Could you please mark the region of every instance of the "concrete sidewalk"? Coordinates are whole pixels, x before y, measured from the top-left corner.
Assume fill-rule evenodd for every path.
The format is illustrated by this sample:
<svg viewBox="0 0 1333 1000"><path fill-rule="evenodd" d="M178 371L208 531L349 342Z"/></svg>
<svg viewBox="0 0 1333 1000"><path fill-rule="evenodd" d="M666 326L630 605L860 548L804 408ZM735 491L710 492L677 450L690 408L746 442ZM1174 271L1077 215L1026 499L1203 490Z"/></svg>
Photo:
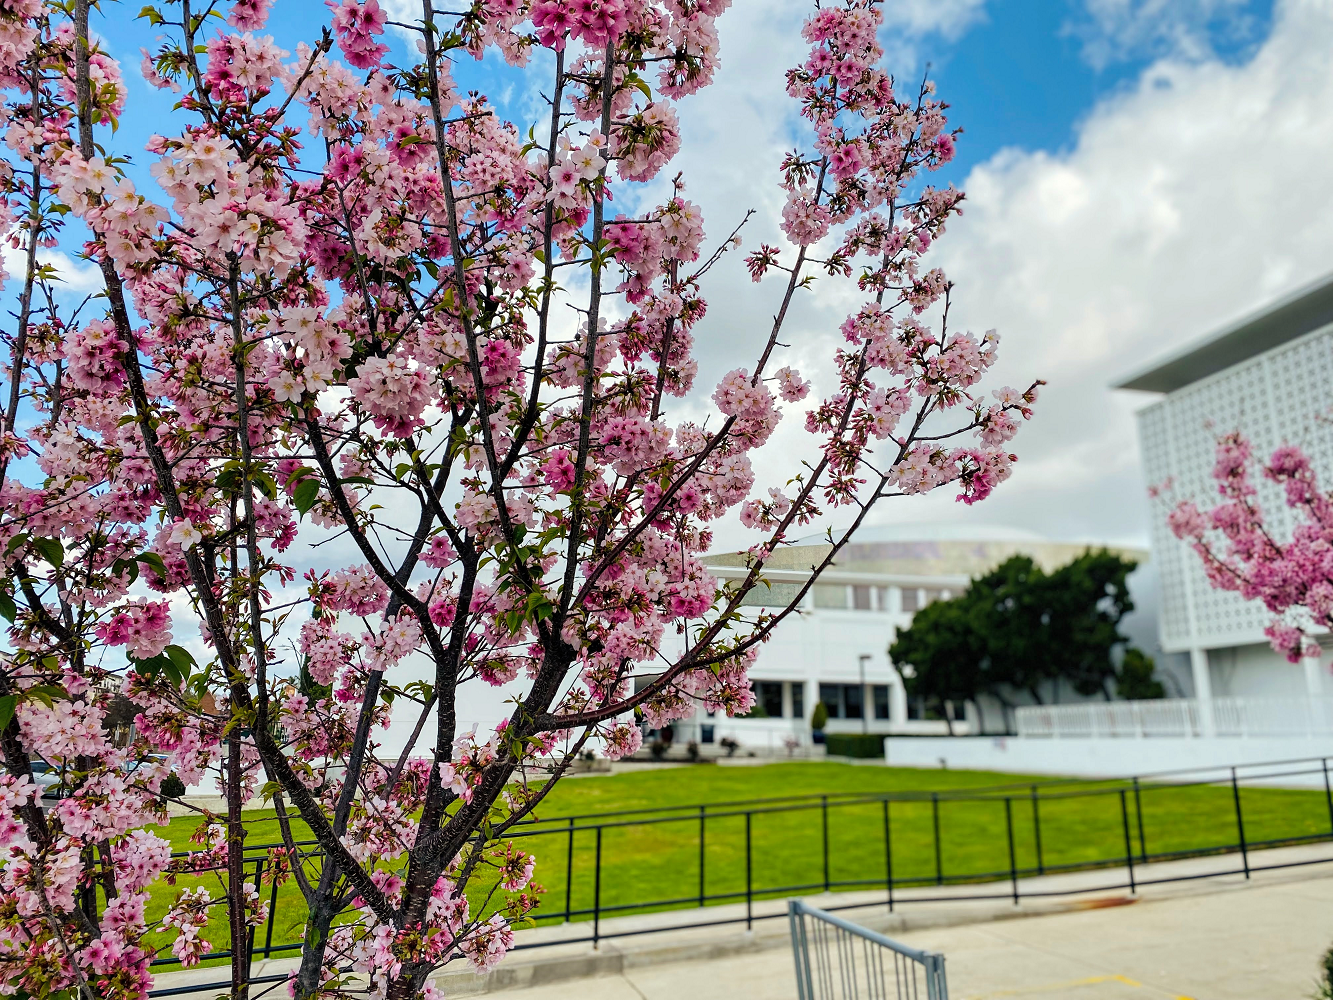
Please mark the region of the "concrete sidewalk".
<svg viewBox="0 0 1333 1000"><path fill-rule="evenodd" d="M1225 891L1144 899L1127 905L902 933L898 936L905 944L945 953L951 1000L1000 1000L1004 998L1073 998L1077 1000L1306 1000L1313 992L1318 958L1333 942L1333 871L1326 868L1313 877L1281 881L1260 879ZM789 948L777 948L725 958L625 968L617 975L575 980L543 987L489 994L493 1000L718 1000L746 998L796 999L793 965Z"/></svg>
<svg viewBox="0 0 1333 1000"><path fill-rule="evenodd" d="M1128 873L1122 868L1020 879L1021 904L1012 903L1010 882L895 891L895 913L888 913L885 891L819 894L806 900L825 909L870 904L841 915L912 945L946 954L951 998L1054 997L1219 1000L1305 1000L1312 992L1318 956L1333 943L1333 846L1325 843L1249 853L1253 876L1245 880L1240 855L1221 855L1136 866L1137 895L1122 887ZM589 921L520 931L519 944L544 947L514 951L491 975L480 977L454 964L436 980L449 996L488 995L509 1000L715 1000L797 996L783 899L753 903L753 929L746 930L744 904L604 919L597 949L583 939L593 930ZM226 971L201 969L157 976L158 988L186 987L216 979ZM256 962L255 976L287 972L294 961ZM698 929L689 924L724 920L731 924ZM678 929L649 934L635 933L665 925Z"/></svg>

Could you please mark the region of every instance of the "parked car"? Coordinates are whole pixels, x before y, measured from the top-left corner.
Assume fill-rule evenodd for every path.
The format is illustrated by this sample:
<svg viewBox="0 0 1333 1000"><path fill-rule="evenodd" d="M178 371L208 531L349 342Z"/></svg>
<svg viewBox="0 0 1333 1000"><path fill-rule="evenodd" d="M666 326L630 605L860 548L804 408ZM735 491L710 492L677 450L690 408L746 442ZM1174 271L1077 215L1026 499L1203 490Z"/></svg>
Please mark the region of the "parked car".
<svg viewBox="0 0 1333 1000"><path fill-rule="evenodd" d="M42 789L41 797L45 799L55 799L62 797L61 778L60 771L43 759L33 759L30 763L34 783Z"/></svg>

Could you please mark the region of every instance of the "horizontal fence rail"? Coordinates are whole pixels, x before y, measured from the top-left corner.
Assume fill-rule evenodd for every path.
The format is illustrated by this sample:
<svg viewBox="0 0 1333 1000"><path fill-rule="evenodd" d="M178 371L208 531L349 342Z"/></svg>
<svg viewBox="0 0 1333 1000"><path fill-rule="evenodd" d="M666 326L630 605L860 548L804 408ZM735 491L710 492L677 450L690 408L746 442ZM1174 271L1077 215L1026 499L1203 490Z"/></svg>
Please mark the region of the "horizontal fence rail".
<svg viewBox="0 0 1333 1000"><path fill-rule="evenodd" d="M1333 857L1255 866L1250 852L1264 848L1333 841L1333 790L1329 757L1171 772L1105 781L1052 779L935 791L820 793L547 817L517 826L505 839L534 854L548 893L533 915L537 925L582 924L586 932L557 940L521 942L514 950L541 948L691 928L746 925L787 914L755 911L755 902L841 890L877 890L877 900L825 907L825 912L946 902L1036 898L1137 888L1146 885L1329 862ZM269 904L266 923L252 928L244 945L250 961L299 955L304 903L292 882L263 884L273 843L248 848L245 871ZM1204 874L1144 878L1143 864L1210 855L1239 856ZM602 926L613 915L698 908L702 920L617 929ZM1099 884L1061 890L1021 884L1026 877L1105 869ZM152 991L155 997L228 988L228 981ZM1313 777L1321 787L1314 791L1272 787ZM733 903L738 911L706 919L706 907ZM970 893L929 893L929 888L976 884ZM650 844L654 863L623 859ZM153 963L156 973L180 966L176 959L164 956ZM301 841L307 862L320 856L314 841ZM644 898L634 893L642 885L666 891ZM209 952L206 961L229 958L230 950ZM266 975L251 982L277 983L286 975Z"/></svg>
<svg viewBox="0 0 1333 1000"><path fill-rule="evenodd" d="M1015 710L1016 726L1019 737L1108 738L1181 737L1191 738L1211 735L1227 737L1291 737L1333 735L1333 697L1304 697L1300 698L1255 698L1167 699L1020 707Z"/></svg>
<svg viewBox="0 0 1333 1000"><path fill-rule="evenodd" d="M799 1000L890 1000L916 1000L923 996L928 1000L948 1000L944 955L912 948L828 912L794 899L788 903Z"/></svg>

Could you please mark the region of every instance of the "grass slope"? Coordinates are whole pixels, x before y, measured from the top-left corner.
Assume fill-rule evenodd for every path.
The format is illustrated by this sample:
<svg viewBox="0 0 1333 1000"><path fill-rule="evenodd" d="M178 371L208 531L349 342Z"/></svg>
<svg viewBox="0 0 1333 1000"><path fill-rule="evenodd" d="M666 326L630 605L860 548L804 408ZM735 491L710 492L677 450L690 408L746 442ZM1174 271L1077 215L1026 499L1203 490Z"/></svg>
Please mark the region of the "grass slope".
<svg viewBox="0 0 1333 1000"><path fill-rule="evenodd" d="M794 762L742 767L695 766L566 779L539 811L542 823L514 841L538 857L537 879L547 891L537 917L562 920L567 898L575 920L588 919L595 902L597 837L593 819L573 819L572 851L568 818L614 811L677 808L657 823L645 812L602 820L600 910L621 913L696 905L701 892L709 903L741 901L746 893L746 816L737 813L749 810L751 891L757 899L832 888L863 888L884 884L889 864L882 802L829 803L825 852L825 814L818 804L776 812L771 804L724 805L775 796L847 793L925 793L924 798L890 804L888 830L895 884L978 880L1009 875L1011 827L1015 864L1022 873L1038 867L1036 826L1029 785L1015 785L1015 776L983 772L901 769L822 762ZM1131 788L1110 783L1069 785L1038 778L1042 868L1124 862L1127 824L1133 855L1225 849L1238 843L1235 799L1230 787L1143 785L1140 814ZM1241 788L1240 799L1247 843L1330 835L1331 811L1324 792ZM291 883L277 890L273 944L298 941L304 919L304 904ZM271 811L248 812L248 845L274 844L280 839ZM165 832L176 850L188 849L195 818L174 819ZM1011 790L986 800L950 800L948 793L1003 785ZM149 916L162 914L175 890L160 884ZM227 930L216 920L211 939L219 950L226 947ZM699 810L682 808L707 803L701 858ZM944 792L938 804L938 846L935 807L927 793ZM479 882L469 894L478 900L488 887ZM221 896L216 877L201 881ZM260 928L256 945L263 946L266 929Z"/></svg>

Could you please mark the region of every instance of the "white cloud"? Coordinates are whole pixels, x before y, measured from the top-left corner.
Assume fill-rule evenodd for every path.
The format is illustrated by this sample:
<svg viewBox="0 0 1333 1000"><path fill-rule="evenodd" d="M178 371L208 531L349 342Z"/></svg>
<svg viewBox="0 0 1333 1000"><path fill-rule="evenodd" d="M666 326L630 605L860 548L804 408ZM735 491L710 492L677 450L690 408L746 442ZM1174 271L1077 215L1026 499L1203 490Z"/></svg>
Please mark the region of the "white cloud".
<svg viewBox="0 0 1333 1000"><path fill-rule="evenodd" d="M1333 7L1313 0L1291 0L1278 6L1271 36L1244 65L1226 65L1216 60L1163 62L1146 71L1135 90L1104 102L1088 117L1068 155L1007 151L973 170L967 181L967 213L940 244L940 262L959 284L958 316L977 327L996 324L1004 334L1001 378L1015 381L1031 372L1050 380L1035 419L1016 442L1021 459L1015 478L988 505L987 516L1060 535L1145 541L1147 516L1132 412L1145 398L1108 389L1110 381L1333 268L1333 197L1323 167L1333 155L1333 69L1325 45L1333 30Z"/></svg>
<svg viewBox="0 0 1333 1000"><path fill-rule="evenodd" d="M1206 58L1212 51L1212 37L1217 36L1231 40L1245 40L1255 29L1257 21L1247 10L1248 0L1086 0L1084 15L1071 20L1067 30L1083 42L1083 57L1094 67L1103 68L1113 62L1129 58L1169 56L1197 59Z"/></svg>
<svg viewBox="0 0 1333 1000"><path fill-rule="evenodd" d="M38 248L38 263L53 267L64 290L80 295L94 294L104 289L102 276L99 267L88 261L78 261L63 252ZM14 248L7 237L0 245L0 257L3 261L3 269L11 278L6 284L13 286L16 282L21 283L27 267L26 251Z"/></svg>
<svg viewBox="0 0 1333 1000"><path fill-rule="evenodd" d="M1333 156L1333 63L1325 51L1333 30L1333 7L1317 0L1289 0L1276 10L1271 35L1244 63L1228 64L1213 58L1163 60L1144 72L1137 86L1104 101L1088 114L1067 154L1007 150L971 171L965 214L939 243L938 262L958 284L953 314L961 326L980 331L997 326L1004 338L995 386L1041 376L1049 381L1035 418L1014 443L1020 459L1014 478L979 510L966 510L949 495L902 501L879 516L886 521L983 520L1031 528L1051 536L1143 543L1147 536L1147 503L1139 471L1134 411L1144 399L1108 389L1112 379L1333 268L1333 194L1324 167ZM746 207L758 208L746 241L777 240L777 158L790 144L792 105L782 93L782 74L801 54L793 29L805 12L804 3L759 9L743 4L722 19L723 65L716 85L681 108L687 139L679 161L712 234L722 234ZM698 329L701 397L730 368L751 363L777 305L770 285L752 286L736 257L719 267L706 289L711 310ZM787 331L792 357L825 388L837 327L855 300L826 282L799 300ZM762 486L780 484L793 471L792 456L809 443L794 419L785 424L758 463ZM719 535L718 545L738 544L745 536L731 529Z"/></svg>

